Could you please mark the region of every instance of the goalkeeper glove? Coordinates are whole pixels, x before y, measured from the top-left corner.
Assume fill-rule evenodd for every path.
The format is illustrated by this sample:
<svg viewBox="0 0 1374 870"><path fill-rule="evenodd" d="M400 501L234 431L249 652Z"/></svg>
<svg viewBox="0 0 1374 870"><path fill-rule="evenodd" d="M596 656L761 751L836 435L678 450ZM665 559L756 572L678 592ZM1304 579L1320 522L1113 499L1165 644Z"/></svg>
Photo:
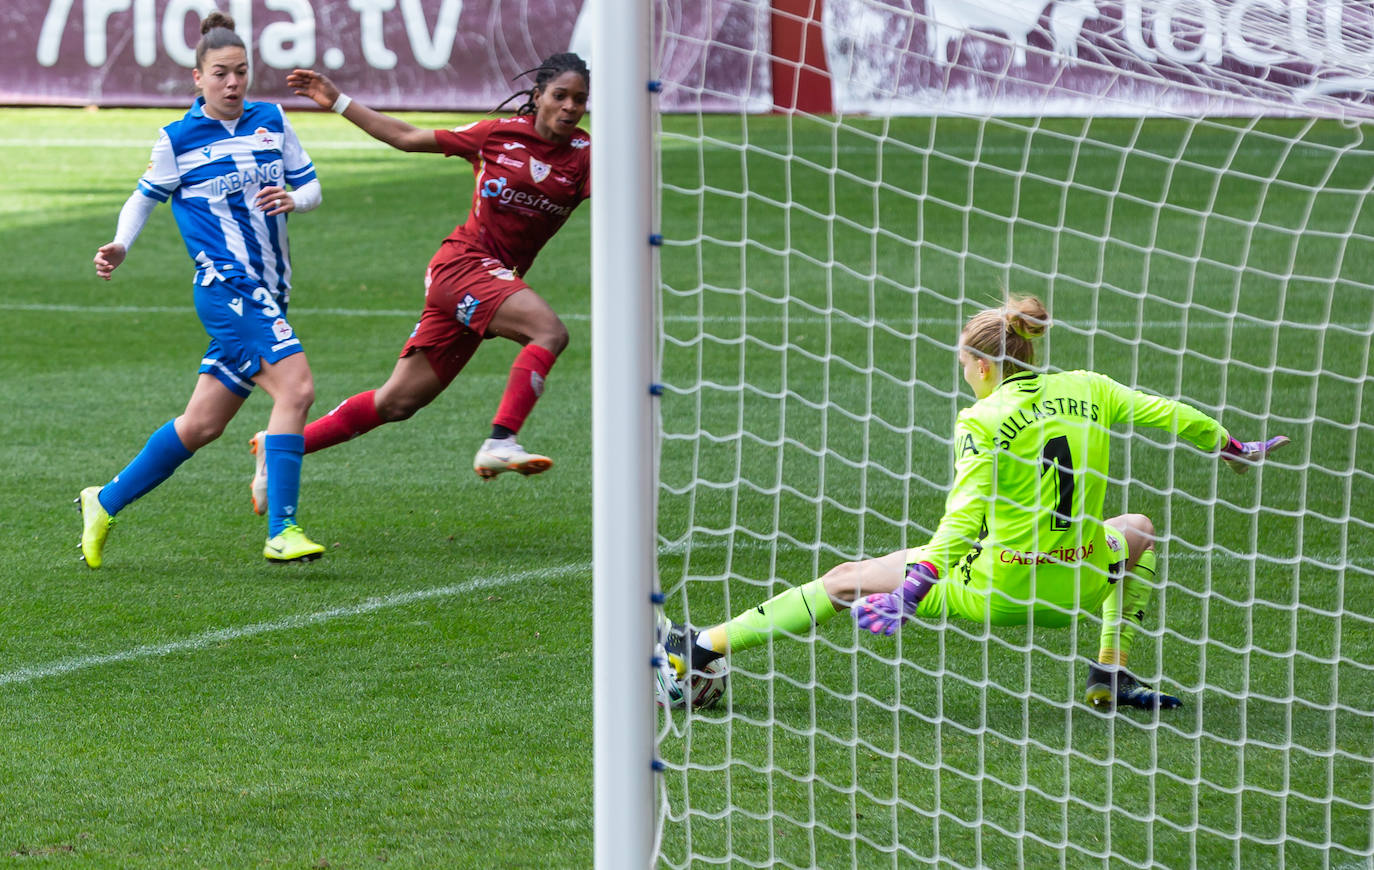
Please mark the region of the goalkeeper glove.
<svg viewBox="0 0 1374 870"><path fill-rule="evenodd" d="M1246 473L1251 465L1258 464L1271 454L1289 443L1287 436L1276 436L1264 441L1241 442L1232 436L1221 449L1221 459L1226 460L1234 471L1240 474Z"/></svg>
<svg viewBox="0 0 1374 870"><path fill-rule="evenodd" d="M928 562L918 562L907 566L905 580L900 588L890 593L876 593L868 596L853 608L854 615L860 627L868 630L875 634L892 635L915 613L919 604L938 580L936 569Z"/></svg>

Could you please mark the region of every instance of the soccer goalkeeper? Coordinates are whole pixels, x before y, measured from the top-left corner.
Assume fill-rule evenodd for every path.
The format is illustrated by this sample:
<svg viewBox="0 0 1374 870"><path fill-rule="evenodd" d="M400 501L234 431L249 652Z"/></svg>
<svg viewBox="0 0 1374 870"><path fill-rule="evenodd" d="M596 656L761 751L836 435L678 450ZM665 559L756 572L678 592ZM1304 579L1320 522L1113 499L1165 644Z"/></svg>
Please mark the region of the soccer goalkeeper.
<svg viewBox="0 0 1374 870"><path fill-rule="evenodd" d="M1035 344L1050 324L1041 300L1019 296L972 317L961 332L957 359L977 401L958 416L954 435L955 477L939 526L927 544L877 558L841 564L810 583L794 587L720 625L698 631L673 623L664 646L680 680L725 655L759 646L776 636L799 636L849 607L862 628L890 636L909 619L954 616L995 625L1067 626L1082 612L1101 609L1102 625L1098 662L1089 667L1084 700L1094 707L1176 708L1182 700L1141 683L1126 668L1133 637L1146 616L1156 573L1153 522L1139 513L1103 519L1112 423L1128 423L1168 429L1205 451L1215 451L1239 474L1289 442L1282 436L1242 444L1212 418L1185 404L1130 389L1101 374L1084 371L1044 373L1037 364Z"/></svg>

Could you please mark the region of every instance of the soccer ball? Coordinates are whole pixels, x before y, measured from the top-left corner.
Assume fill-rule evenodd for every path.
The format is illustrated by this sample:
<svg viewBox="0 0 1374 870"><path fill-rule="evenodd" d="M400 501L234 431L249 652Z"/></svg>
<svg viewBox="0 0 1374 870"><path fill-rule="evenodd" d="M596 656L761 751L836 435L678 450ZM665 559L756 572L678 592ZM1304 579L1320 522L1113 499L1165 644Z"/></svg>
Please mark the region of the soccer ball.
<svg viewBox="0 0 1374 870"><path fill-rule="evenodd" d="M659 706L671 709L681 709L689 705L697 709L706 709L717 703L725 691L727 678L726 661L722 658L711 662L702 671L693 673L685 680L681 679L674 664L669 658L663 646L659 644L654 652L659 663L656 673L656 701Z"/></svg>
<svg viewBox="0 0 1374 870"><path fill-rule="evenodd" d="M706 709L716 704L725 693L727 678L727 669L725 660L721 658L710 662L701 672L692 674L690 678L689 692L692 706L698 709Z"/></svg>

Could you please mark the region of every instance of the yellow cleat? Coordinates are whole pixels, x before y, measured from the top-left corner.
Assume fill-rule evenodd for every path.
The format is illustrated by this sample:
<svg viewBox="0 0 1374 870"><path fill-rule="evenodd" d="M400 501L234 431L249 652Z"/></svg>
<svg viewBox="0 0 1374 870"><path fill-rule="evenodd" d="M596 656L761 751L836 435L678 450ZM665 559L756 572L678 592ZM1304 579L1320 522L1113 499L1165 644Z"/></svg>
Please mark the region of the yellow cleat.
<svg viewBox="0 0 1374 870"><path fill-rule="evenodd" d="M84 561L92 569L100 569L103 559L103 548L110 528L115 522L99 502L98 495L103 487L93 486L83 489L75 500L82 515L83 527L80 547Z"/></svg>
<svg viewBox="0 0 1374 870"><path fill-rule="evenodd" d="M263 553L267 560L274 563L307 562L320 558L325 548L309 539L297 524L289 521L282 532L267 541Z"/></svg>

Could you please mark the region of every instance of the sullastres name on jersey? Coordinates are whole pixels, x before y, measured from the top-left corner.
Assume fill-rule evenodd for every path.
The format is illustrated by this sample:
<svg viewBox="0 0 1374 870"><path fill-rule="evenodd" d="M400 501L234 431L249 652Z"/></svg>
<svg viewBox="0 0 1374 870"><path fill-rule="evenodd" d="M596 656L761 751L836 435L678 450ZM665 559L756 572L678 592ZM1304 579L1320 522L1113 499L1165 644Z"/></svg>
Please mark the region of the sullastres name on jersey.
<svg viewBox="0 0 1374 870"><path fill-rule="evenodd" d="M997 430L1002 437L997 444L1002 449L1008 449L1015 438L1039 420L1050 417L1074 417L1097 423L1100 416L1100 409L1097 403L1091 403L1068 397L1057 397L1041 402L1032 402L1028 407L1020 409L1003 419ZM971 434L966 432L956 437L960 456L979 453Z"/></svg>

